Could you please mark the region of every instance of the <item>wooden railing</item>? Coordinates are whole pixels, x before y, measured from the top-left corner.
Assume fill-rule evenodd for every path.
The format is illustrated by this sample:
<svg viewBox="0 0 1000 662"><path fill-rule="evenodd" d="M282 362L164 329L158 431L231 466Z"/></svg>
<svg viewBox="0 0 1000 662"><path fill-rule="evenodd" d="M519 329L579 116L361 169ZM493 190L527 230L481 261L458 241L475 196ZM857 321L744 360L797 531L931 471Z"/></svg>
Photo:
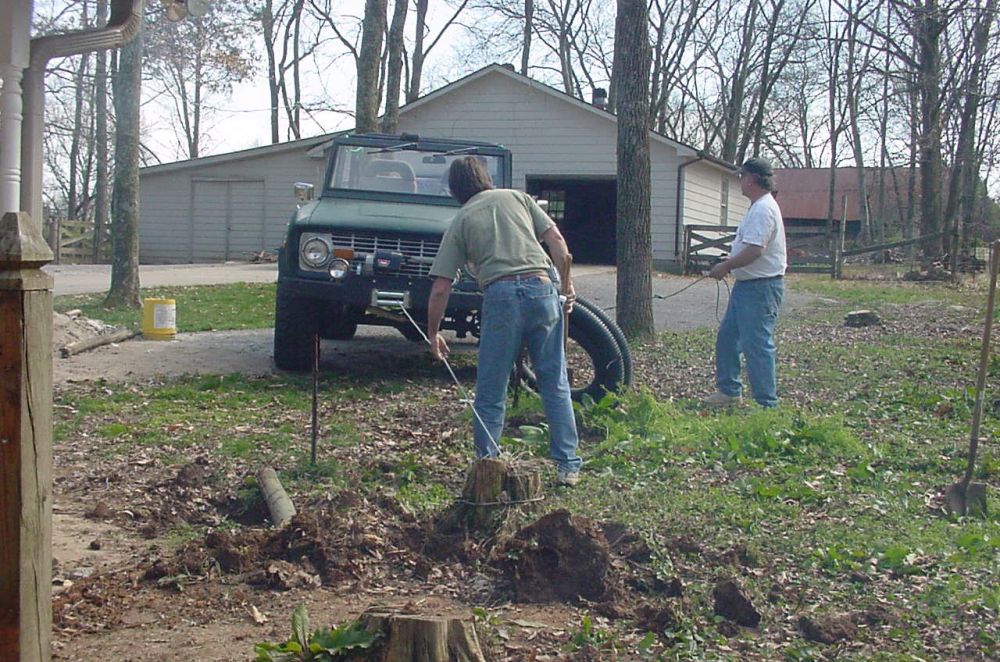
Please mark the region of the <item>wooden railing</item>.
<svg viewBox="0 0 1000 662"><path fill-rule="evenodd" d="M50 219L49 224L49 244L53 251L54 263L81 263L88 264L94 262L94 225L92 221L86 220L76 220ZM55 236L59 237L58 243L51 239Z"/></svg>
<svg viewBox="0 0 1000 662"><path fill-rule="evenodd" d="M703 225L685 225L684 230L684 248L682 259L685 273L703 273L718 261L730 253L737 227L733 226ZM834 261L826 248L828 243L826 230L821 228L786 229L786 246L788 258L788 271L800 273L811 272L830 272Z"/></svg>

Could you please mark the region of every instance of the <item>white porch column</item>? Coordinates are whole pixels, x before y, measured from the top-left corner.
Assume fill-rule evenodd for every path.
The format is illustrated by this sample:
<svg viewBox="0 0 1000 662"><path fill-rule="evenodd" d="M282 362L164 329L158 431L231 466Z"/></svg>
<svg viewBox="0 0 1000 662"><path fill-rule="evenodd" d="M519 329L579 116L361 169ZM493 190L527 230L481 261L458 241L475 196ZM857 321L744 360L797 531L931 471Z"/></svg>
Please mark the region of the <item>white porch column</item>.
<svg viewBox="0 0 1000 662"><path fill-rule="evenodd" d="M6 0L0 3L0 215L7 212L20 211L21 162L22 94L21 81L24 69L28 67L30 54L30 21L32 10L32 0Z"/></svg>

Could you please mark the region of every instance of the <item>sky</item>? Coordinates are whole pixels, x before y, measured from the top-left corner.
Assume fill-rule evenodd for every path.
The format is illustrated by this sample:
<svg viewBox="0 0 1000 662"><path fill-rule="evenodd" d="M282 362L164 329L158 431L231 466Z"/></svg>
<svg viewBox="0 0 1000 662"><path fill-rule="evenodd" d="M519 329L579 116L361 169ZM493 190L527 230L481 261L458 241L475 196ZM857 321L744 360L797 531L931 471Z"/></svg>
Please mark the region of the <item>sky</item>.
<svg viewBox="0 0 1000 662"><path fill-rule="evenodd" d="M271 136L266 61L262 44L258 44L257 67L251 78L235 86L229 95L213 99L211 105L218 109L208 119L200 151L202 156L229 152L270 144ZM332 49L323 55L303 62L304 101L310 98L323 98L339 109L353 113L356 81L354 62L340 46L338 54ZM143 121L144 144L163 163L186 158L186 153L179 143L171 114L175 111L165 98L157 96L148 84L144 90ZM423 87L425 92L480 67L479 63L464 62L467 68L456 68L455 48L463 39L465 30L459 25L453 25L430 54L424 70ZM302 137L308 137L350 128L354 119L346 112L323 112L311 117L304 114L302 121ZM431 36L436 35L451 14L448 7L439 2L431 2L428 17ZM344 0L337 5L347 27L363 15L364 0ZM407 36L413 31L411 10L408 20ZM281 133L282 141L289 139L283 122Z"/></svg>

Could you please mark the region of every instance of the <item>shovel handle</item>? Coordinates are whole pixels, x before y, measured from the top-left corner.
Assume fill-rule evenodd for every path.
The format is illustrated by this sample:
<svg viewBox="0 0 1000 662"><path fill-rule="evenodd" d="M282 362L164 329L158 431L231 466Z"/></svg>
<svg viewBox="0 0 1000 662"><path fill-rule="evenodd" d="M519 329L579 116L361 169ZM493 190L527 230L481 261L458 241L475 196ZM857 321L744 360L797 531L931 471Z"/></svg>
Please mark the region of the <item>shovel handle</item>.
<svg viewBox="0 0 1000 662"><path fill-rule="evenodd" d="M560 277L562 294L568 296L570 284L571 270L573 258L572 254L567 253L564 261L560 270ZM564 351L568 343L568 317L569 313L567 313L567 318L564 324Z"/></svg>
<svg viewBox="0 0 1000 662"><path fill-rule="evenodd" d="M986 315L977 381L967 465L962 482L963 494L972 479L977 453L982 413L984 392L990 353L990 344L998 276L1000 269L1000 239L991 245L990 260L990 278L987 302Z"/></svg>

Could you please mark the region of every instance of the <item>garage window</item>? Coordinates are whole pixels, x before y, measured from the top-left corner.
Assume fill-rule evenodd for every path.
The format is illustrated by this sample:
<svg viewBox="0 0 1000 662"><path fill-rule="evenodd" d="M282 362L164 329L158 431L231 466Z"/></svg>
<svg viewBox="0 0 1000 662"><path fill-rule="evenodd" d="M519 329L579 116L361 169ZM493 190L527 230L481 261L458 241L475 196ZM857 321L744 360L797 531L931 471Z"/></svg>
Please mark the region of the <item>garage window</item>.
<svg viewBox="0 0 1000 662"><path fill-rule="evenodd" d="M539 200L548 202L547 212L550 217L558 223L564 220L565 216L566 200L566 192L563 190L542 190L539 195Z"/></svg>

